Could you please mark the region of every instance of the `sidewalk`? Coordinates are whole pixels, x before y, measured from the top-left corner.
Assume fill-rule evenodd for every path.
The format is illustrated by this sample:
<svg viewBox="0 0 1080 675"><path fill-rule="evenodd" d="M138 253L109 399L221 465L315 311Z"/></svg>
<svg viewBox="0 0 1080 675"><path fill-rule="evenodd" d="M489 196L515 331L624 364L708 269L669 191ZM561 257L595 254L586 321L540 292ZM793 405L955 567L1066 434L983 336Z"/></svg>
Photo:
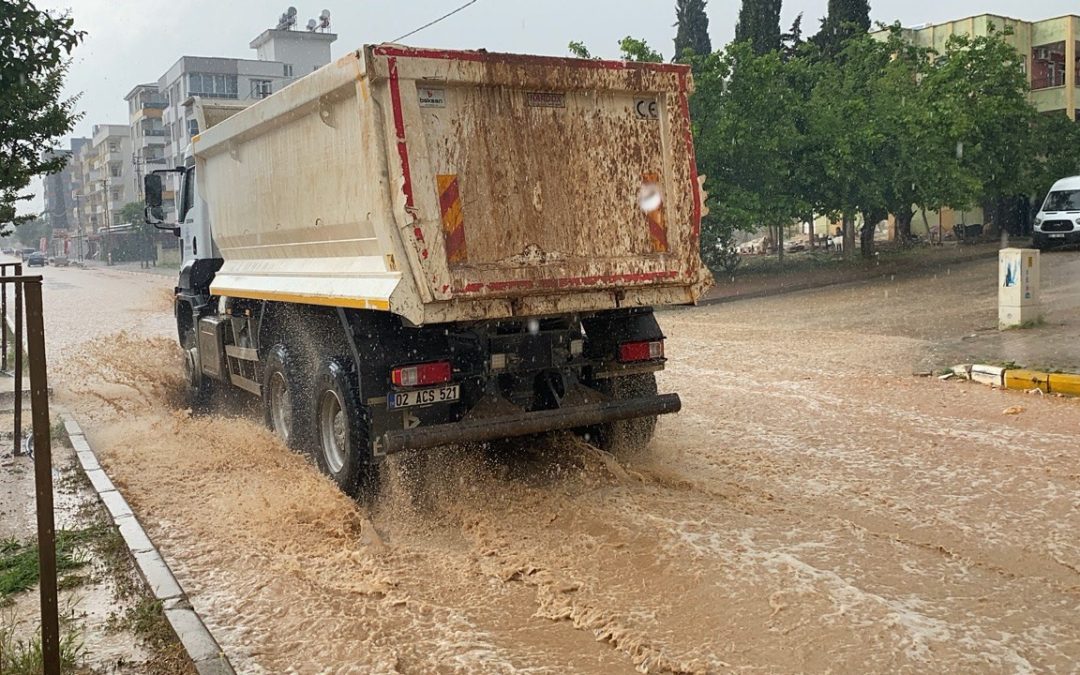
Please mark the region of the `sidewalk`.
<svg viewBox="0 0 1080 675"><path fill-rule="evenodd" d="M95 269L110 270L133 273L150 274L169 277L176 277L179 272L179 268L159 264L148 268L142 267L140 262L136 261L126 262L121 262L110 266L103 262L95 260L84 260L82 261L72 261L72 266L81 266L87 269Z"/></svg>
<svg viewBox="0 0 1080 675"><path fill-rule="evenodd" d="M773 273L746 271L736 274L734 281L718 277L717 282L701 300L699 304L713 304L737 300L756 298L847 283L869 280L886 276L920 273L948 265L996 257L1001 246L998 242L986 244L921 248L902 253L890 252L881 258L866 260L859 258L853 260L824 263L822 267L806 268L806 258L791 260L792 270ZM1014 241L1012 245L1023 246L1026 240Z"/></svg>

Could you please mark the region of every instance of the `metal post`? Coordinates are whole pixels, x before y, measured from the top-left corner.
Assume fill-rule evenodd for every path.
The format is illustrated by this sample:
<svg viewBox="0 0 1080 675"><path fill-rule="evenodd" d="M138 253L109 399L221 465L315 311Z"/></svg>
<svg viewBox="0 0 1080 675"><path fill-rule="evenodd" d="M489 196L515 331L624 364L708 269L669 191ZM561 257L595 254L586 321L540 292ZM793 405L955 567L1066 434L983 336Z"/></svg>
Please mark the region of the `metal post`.
<svg viewBox="0 0 1080 675"><path fill-rule="evenodd" d="M16 452L21 450L22 432L23 361L22 347L23 341L23 288L21 283L17 282L14 285L15 304L14 333L13 339L15 352L14 367L15 390L14 395L14 432L13 439ZM15 276L22 277L22 264L18 262L15 266Z"/></svg>
<svg viewBox="0 0 1080 675"><path fill-rule="evenodd" d="M2 369L5 370L8 366L8 348L7 323L7 284L0 284L0 311L4 322L2 340ZM0 266L0 273L6 276L7 270L7 264Z"/></svg>
<svg viewBox="0 0 1080 675"><path fill-rule="evenodd" d="M60 653L58 613L55 527L53 505L52 465L49 408L42 298L41 277L33 277L25 280L27 305L27 333L35 464L35 477L39 555L43 669L44 675L60 675ZM16 281L16 289L23 285Z"/></svg>

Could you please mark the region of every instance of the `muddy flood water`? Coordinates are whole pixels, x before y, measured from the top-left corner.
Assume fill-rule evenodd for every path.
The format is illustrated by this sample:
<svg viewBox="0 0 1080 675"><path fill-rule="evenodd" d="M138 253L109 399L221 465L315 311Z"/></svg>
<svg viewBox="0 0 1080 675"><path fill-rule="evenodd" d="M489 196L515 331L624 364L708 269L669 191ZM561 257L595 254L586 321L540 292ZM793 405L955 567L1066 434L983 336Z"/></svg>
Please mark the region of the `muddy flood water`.
<svg viewBox="0 0 1080 675"><path fill-rule="evenodd" d="M77 411L104 463L240 673L591 673L760 671L930 672L1069 672L1080 660L1080 402L912 377L912 368L941 342L928 331L908 330L922 315L940 317L946 303L915 302L918 281L895 283L887 297L874 284L661 314L670 360L659 387L683 394L684 412L662 419L649 457L620 465L568 437L520 442L512 452L473 447L439 449L420 462L391 466L380 503L366 508L346 498L304 458L290 453L250 414L193 416L179 403L180 365L162 279L102 272L48 270L63 287L45 290L58 397ZM118 302L140 307L112 326L120 332L67 333L61 313L95 284L110 284ZM969 318L938 326L942 338L965 333ZM854 308L846 315L806 311L831 304ZM872 316L908 312L908 321L875 323Z"/></svg>

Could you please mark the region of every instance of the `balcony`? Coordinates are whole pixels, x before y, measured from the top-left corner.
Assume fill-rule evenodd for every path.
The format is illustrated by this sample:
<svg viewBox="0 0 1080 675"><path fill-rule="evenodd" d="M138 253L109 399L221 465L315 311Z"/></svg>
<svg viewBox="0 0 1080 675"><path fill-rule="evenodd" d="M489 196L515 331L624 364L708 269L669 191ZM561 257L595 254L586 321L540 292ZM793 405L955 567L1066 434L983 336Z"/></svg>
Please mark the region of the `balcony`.
<svg viewBox="0 0 1080 675"><path fill-rule="evenodd" d="M1031 84L1032 91L1065 86L1065 73L1062 71L1055 74L1047 75L1033 78Z"/></svg>

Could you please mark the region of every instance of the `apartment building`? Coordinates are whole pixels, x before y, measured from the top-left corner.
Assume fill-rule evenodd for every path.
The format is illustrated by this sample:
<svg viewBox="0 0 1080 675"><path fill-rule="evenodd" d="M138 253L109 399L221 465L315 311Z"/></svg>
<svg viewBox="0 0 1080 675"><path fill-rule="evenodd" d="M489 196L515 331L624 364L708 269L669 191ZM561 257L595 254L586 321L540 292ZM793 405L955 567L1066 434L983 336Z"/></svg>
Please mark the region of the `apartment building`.
<svg viewBox="0 0 1080 675"><path fill-rule="evenodd" d="M132 148L130 127L126 124L101 124L93 126L93 133L88 143L83 144L73 157L72 199L74 203L74 221L69 229L75 231L70 234L75 250L68 253L79 257L97 255L102 239L108 239L111 228L122 224L121 211L124 205L139 199L132 173Z"/></svg>
<svg viewBox="0 0 1080 675"><path fill-rule="evenodd" d="M76 163L79 150L91 140L87 138L71 138L68 149L49 150L42 153L44 159L56 156L63 156L68 162L60 172L43 177L44 213L51 229L58 232L66 232L76 224L75 204L72 196L80 184L79 177L79 168Z"/></svg>
<svg viewBox="0 0 1080 675"><path fill-rule="evenodd" d="M148 83L135 86L124 98L128 104L131 147L131 176L135 193L141 197L143 176L148 172L158 168L165 168L166 164L165 154L166 134L162 118L166 105L164 96L160 93L157 83Z"/></svg>
<svg viewBox="0 0 1080 675"><path fill-rule="evenodd" d="M984 14L936 24L928 24L904 29L904 34L912 43L942 52L949 37L953 35L983 36L991 30L1012 29L1006 40L1016 48L1024 60L1024 68L1030 87L1030 101L1041 112L1050 113L1061 112L1076 120L1080 111L1080 74L1080 15L1070 15L1034 21L1030 21L990 14Z"/></svg>
<svg viewBox="0 0 1080 675"><path fill-rule="evenodd" d="M182 165L187 147L192 137L198 133L198 124L192 108L193 97L214 98L248 102L267 97L295 80L330 62L330 47L337 37L335 33L276 29L265 30L249 44L257 52L258 59L182 56L158 79L157 86L166 103L161 117L164 134L164 156L169 167Z"/></svg>

